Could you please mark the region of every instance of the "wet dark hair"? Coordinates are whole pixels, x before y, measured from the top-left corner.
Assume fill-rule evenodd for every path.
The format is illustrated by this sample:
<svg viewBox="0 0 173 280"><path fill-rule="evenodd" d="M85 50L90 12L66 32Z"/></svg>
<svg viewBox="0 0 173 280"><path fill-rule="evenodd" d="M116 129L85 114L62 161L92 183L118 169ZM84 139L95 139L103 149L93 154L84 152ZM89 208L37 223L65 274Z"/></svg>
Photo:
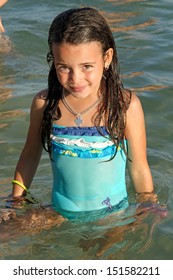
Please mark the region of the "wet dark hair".
<svg viewBox="0 0 173 280"><path fill-rule="evenodd" d="M92 8L86 7L85 8L73 9L68 10L58 15L53 21L50 27L48 39L49 49L47 56L47 61L50 65L50 69L48 79L48 86L47 105L43 117L41 128L41 138L44 149L51 155L51 142L50 137L53 121L59 119L61 116L61 112L58 106L59 101L62 95L62 87L57 77L54 62L52 48L53 44L60 44L64 43L75 44L77 45L82 43L99 42L102 48L103 56L109 48L113 48L113 58L108 70L104 69L101 84L101 89L103 85L104 90L101 90L102 100L101 104L99 107L97 115L95 116L94 123L98 130L102 119L104 120L107 131L117 148L121 142L124 150L126 152L124 145L125 115L129 105L131 97L130 91L124 90L120 77L117 54L114 38L112 33L106 21L99 12Z"/></svg>

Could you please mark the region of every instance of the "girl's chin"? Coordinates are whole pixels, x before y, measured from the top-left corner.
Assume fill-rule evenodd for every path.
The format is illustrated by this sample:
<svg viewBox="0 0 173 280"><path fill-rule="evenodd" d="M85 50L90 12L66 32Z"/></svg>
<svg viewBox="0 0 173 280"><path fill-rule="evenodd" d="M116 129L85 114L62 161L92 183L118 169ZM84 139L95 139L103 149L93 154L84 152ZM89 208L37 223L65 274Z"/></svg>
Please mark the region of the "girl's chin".
<svg viewBox="0 0 173 280"><path fill-rule="evenodd" d="M90 92L88 88L84 88L86 89L78 90L66 89L65 92L67 95L71 95L75 97L75 98L82 99L93 97L96 95L97 97L98 95L98 93L95 94L95 92Z"/></svg>
<svg viewBox="0 0 173 280"><path fill-rule="evenodd" d="M86 98L90 96L89 92L85 90L78 91L70 90L65 91L67 92L67 95L71 95L75 97L75 98L82 99Z"/></svg>

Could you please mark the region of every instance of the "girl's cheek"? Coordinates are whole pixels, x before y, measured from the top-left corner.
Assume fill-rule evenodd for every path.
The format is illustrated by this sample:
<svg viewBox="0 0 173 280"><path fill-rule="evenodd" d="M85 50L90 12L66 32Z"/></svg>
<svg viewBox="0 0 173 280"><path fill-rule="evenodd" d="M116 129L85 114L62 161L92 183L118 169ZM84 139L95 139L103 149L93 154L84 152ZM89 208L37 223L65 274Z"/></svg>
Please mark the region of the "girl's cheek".
<svg viewBox="0 0 173 280"><path fill-rule="evenodd" d="M56 70L57 77L59 81L63 81L64 79L64 75L61 74L57 71Z"/></svg>

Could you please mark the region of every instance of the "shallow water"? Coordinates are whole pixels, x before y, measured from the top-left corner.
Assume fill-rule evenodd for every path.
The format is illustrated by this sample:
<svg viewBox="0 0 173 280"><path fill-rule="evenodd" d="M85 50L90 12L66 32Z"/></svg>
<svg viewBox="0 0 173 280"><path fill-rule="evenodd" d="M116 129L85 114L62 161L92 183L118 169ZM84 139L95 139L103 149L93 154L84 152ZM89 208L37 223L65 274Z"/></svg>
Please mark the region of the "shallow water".
<svg viewBox="0 0 173 280"><path fill-rule="evenodd" d="M159 214L141 215L136 224L131 224L127 227L117 227L117 222L122 223L122 217L97 223L65 223L60 227L54 227L36 234L32 232L20 234L20 230L13 224L11 225L13 238L9 239L1 236L0 251L0 259L173 259L173 178L172 174L173 166L173 157L172 134L173 129L172 90L172 75L173 21L172 16L173 4L171 0L148 1L132 0L113 1L109 0L105 1L48 1L42 0L34 1L26 0L24 5L22 0L9 1L0 11L6 33L0 37L0 130L1 134L0 143L0 208L5 206L4 198L8 196L11 191L11 182L17 160L25 139L29 122L29 110L33 95L41 89L46 87L48 67L46 62L47 44L47 32L52 19L59 13L70 7L92 6L98 9L107 19L110 24L115 37L124 84L138 94L142 103L145 113L148 147L148 158L153 176L155 188L161 204L166 204L168 208L168 218L159 219ZM36 175L31 188L34 195L42 202L50 202L52 178L49 160L46 154L44 153ZM134 202L132 186L128 182L128 188L132 202ZM128 211L128 216L133 216L132 206Z"/></svg>

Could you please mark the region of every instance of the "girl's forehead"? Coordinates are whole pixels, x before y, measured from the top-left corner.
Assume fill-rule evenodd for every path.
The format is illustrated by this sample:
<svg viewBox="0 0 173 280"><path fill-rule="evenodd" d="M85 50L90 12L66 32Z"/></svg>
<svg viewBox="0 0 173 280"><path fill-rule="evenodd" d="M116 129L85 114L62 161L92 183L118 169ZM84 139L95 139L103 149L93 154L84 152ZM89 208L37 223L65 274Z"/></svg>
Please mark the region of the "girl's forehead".
<svg viewBox="0 0 173 280"><path fill-rule="evenodd" d="M79 50L81 51L90 50L95 51L99 52L98 51L102 52L102 48L100 43L96 41L92 41L94 42L89 42L77 44L67 43L63 43L59 44L53 43L52 47L53 51L58 51L60 52L65 50L72 51L74 52Z"/></svg>
<svg viewBox="0 0 173 280"><path fill-rule="evenodd" d="M88 43L77 44L77 45L67 43L57 44L53 44L52 50L53 52L54 57L56 57L66 59L70 57L94 57L92 58L101 57L102 55L102 49L100 43L96 42L90 42Z"/></svg>

